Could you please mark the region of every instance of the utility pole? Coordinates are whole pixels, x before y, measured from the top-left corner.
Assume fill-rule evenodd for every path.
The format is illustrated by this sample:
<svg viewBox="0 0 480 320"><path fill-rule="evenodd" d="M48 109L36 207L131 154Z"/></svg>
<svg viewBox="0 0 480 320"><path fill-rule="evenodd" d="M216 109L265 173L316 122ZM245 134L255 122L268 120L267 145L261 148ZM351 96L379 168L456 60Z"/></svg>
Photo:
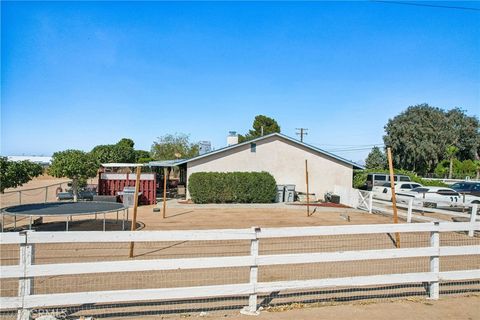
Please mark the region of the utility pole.
<svg viewBox="0 0 480 320"><path fill-rule="evenodd" d="M303 137L309 134L307 133L308 129L309 128L296 128L296 131L297 129L296 135L299 135L300 137L301 142L303 142Z"/></svg>

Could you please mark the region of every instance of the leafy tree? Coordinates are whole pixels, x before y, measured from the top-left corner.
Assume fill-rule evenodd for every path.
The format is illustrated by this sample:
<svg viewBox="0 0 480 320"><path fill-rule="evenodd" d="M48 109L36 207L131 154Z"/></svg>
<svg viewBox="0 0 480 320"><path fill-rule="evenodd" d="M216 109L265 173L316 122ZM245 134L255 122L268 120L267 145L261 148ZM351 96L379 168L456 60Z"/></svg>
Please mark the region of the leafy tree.
<svg viewBox="0 0 480 320"><path fill-rule="evenodd" d="M441 128L446 131L446 135L448 136L447 145L454 145L459 148L456 157L461 161L471 159L478 159L480 156L480 120L476 117L470 117L466 115L464 111L458 108L454 108L445 113L447 127L443 124Z"/></svg>
<svg viewBox="0 0 480 320"><path fill-rule="evenodd" d="M141 162L138 160L143 159L148 159L152 159L153 162L153 158L151 158L150 153L150 152L143 150L135 150L135 162L138 163L145 163L145 162Z"/></svg>
<svg viewBox="0 0 480 320"><path fill-rule="evenodd" d="M115 145L119 145L131 148L134 148L134 141L131 139L127 138L123 138Z"/></svg>
<svg viewBox="0 0 480 320"><path fill-rule="evenodd" d="M277 132L278 134L281 130L280 127L277 122L277 121L272 118L262 115L257 115L254 120L252 127L253 129L249 131L246 135L239 135L239 142L248 141L261 136L263 131L263 135L265 135Z"/></svg>
<svg viewBox="0 0 480 320"><path fill-rule="evenodd" d="M457 155L460 161L477 158L480 147L480 124L478 118L467 116L463 110L457 108L447 111L424 104L409 107L403 112L388 121L385 127L384 143L392 148L394 164L396 168L414 171L423 174L433 171L439 162L446 158L445 150L450 145L454 145L459 149Z"/></svg>
<svg viewBox="0 0 480 320"><path fill-rule="evenodd" d="M191 158L199 155L199 145L189 141L189 136L185 134L168 134L157 138L157 141L154 142L151 148L151 154L154 159L159 160L172 160L182 158Z"/></svg>
<svg viewBox="0 0 480 320"><path fill-rule="evenodd" d="M450 161L448 160L441 160L443 161L439 162L435 168L434 172L437 177L439 177L444 178L448 176L449 170Z"/></svg>
<svg viewBox="0 0 480 320"><path fill-rule="evenodd" d="M476 176L477 167L476 166L475 162L472 160L468 159L461 162L461 164L459 172L459 178L463 178L468 177L472 178Z"/></svg>
<svg viewBox="0 0 480 320"><path fill-rule="evenodd" d="M374 146L368 155L365 161L366 167L368 169L385 169L387 166L387 160L385 154L376 146Z"/></svg>
<svg viewBox="0 0 480 320"><path fill-rule="evenodd" d="M85 181L87 179L96 176L98 165L92 155L79 150L67 150L54 153L52 159L52 163L48 170L49 174L55 177L66 177L72 180L72 184L74 199L75 203L77 201L78 191L78 187L81 181Z"/></svg>
<svg viewBox="0 0 480 320"><path fill-rule="evenodd" d="M477 171L477 167L475 161L469 160L460 161L457 159L453 159L452 161L448 160L444 160L439 163L436 167L434 172L437 177L445 178L449 177L457 179L464 179L467 177L475 177ZM452 173L450 176L450 167Z"/></svg>
<svg viewBox="0 0 480 320"><path fill-rule="evenodd" d="M91 150L91 154L98 164L105 163L131 163L135 162L136 157L136 153L133 147L134 143L131 139L123 138L117 144L103 145L99 145L95 147Z"/></svg>
<svg viewBox="0 0 480 320"><path fill-rule="evenodd" d="M4 190L8 188L14 188L22 185L28 182L32 179L42 174L43 170L42 166L38 164L28 161L10 161L5 157L0 157L0 193L4 193Z"/></svg>
<svg viewBox="0 0 480 320"><path fill-rule="evenodd" d="M451 145L446 148L446 154L447 158L449 161L449 173L448 178L450 179L452 178L453 170L453 162L455 158L455 156L458 152L459 150L456 146L452 145Z"/></svg>
<svg viewBox="0 0 480 320"><path fill-rule="evenodd" d="M480 160L475 160L474 162L476 169L476 179L479 180L480 178Z"/></svg>

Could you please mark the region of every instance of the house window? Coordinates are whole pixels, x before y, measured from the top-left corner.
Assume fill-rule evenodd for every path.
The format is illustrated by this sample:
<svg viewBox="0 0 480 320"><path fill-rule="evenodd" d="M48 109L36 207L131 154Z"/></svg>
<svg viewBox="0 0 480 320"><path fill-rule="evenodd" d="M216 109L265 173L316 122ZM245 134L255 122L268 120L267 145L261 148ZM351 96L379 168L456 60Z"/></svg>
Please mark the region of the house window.
<svg viewBox="0 0 480 320"><path fill-rule="evenodd" d="M256 152L256 143L252 143L251 142L250 147L251 152Z"/></svg>

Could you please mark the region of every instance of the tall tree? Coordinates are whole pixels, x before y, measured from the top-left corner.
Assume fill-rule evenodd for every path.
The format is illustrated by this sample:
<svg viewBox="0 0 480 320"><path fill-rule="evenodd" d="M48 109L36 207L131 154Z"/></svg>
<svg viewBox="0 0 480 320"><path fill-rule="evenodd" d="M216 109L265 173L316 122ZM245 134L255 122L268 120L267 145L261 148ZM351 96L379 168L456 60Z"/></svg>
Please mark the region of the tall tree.
<svg viewBox="0 0 480 320"><path fill-rule="evenodd" d="M479 180L480 178L480 160L475 160L474 162L476 170L476 180Z"/></svg>
<svg viewBox="0 0 480 320"><path fill-rule="evenodd" d="M154 142L151 148L151 154L154 159L159 160L172 160L182 158L191 158L197 156L199 153L199 145L195 143L191 143L189 140L189 136L185 134L168 134L157 138L157 141Z"/></svg>
<svg viewBox="0 0 480 320"><path fill-rule="evenodd" d="M376 146L372 148L365 161L366 168L369 169L385 169L387 165L387 160L385 154Z"/></svg>
<svg viewBox="0 0 480 320"><path fill-rule="evenodd" d="M52 162L48 170L49 174L57 178L66 177L72 180L72 185L74 200L76 203L78 196L78 189L80 181L86 181L88 178L95 177L98 167L97 163L91 154L78 150L68 150L64 151L53 153Z"/></svg>
<svg viewBox="0 0 480 320"><path fill-rule="evenodd" d="M14 188L22 185L28 182L35 177L39 176L44 171L41 165L28 161L10 161L5 157L0 157L0 193L4 193L4 190L8 188Z"/></svg>
<svg viewBox="0 0 480 320"><path fill-rule="evenodd" d="M396 168L410 170L422 174L432 171L440 161L446 158L445 151L448 145L455 145L459 150L457 155L459 160L474 159L480 148L479 120L475 117L467 116L463 110L457 108L447 111L424 104L409 107L403 112L388 121L385 127L384 143L393 149L394 163Z"/></svg>
<svg viewBox="0 0 480 320"><path fill-rule="evenodd" d="M143 150L135 150L135 162L138 163L145 163L155 160L150 156L150 152Z"/></svg>
<svg viewBox="0 0 480 320"><path fill-rule="evenodd" d="M454 108L445 113L447 127L445 129L448 137L447 144L457 146L458 150L456 157L461 161L470 159L473 160L477 159L480 155L480 123L478 118L467 116L464 111L458 108Z"/></svg>
<svg viewBox="0 0 480 320"><path fill-rule="evenodd" d="M453 162L455 158L455 156L458 152L459 150L456 146L452 145L448 145L446 149L446 154L447 158L449 161L449 174L448 178L450 179L452 178L453 170Z"/></svg>
<svg viewBox="0 0 480 320"><path fill-rule="evenodd" d="M239 135L239 142L250 140L261 136L262 134L265 135L277 132L281 132L281 128L275 119L269 117L264 115L257 115L254 120L252 125L252 129L245 135Z"/></svg>
<svg viewBox="0 0 480 320"><path fill-rule="evenodd" d="M134 141L132 139L128 138L123 138L115 145L120 145L125 146L130 148L134 148Z"/></svg>
<svg viewBox="0 0 480 320"><path fill-rule="evenodd" d="M136 158L136 153L134 149L134 142L130 139L124 138L115 144L103 145L96 146L91 150L91 154L93 157L99 164L104 163L131 163L135 162Z"/></svg>

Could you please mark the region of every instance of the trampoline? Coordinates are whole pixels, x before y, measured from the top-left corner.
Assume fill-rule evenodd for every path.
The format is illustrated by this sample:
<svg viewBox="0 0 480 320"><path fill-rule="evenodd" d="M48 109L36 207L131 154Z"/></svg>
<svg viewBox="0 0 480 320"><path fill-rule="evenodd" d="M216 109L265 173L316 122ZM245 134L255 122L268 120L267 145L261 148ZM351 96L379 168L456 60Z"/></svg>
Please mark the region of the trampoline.
<svg viewBox="0 0 480 320"><path fill-rule="evenodd" d="M128 221L128 209L122 203L93 201L81 201L77 202L57 202L30 204L18 205L1 209L2 223L2 233L4 230L4 215L13 216L14 220L14 230L17 226L17 217L29 217L29 228L31 231L34 219L45 217L61 217L65 219L66 231L69 229L69 221L72 221L72 216L95 215L95 219L97 219L97 215L103 215L103 231L105 231L106 218L104 217L109 213L116 213L116 217L117 223L119 218L119 212L122 212L122 230L125 230L125 222Z"/></svg>

